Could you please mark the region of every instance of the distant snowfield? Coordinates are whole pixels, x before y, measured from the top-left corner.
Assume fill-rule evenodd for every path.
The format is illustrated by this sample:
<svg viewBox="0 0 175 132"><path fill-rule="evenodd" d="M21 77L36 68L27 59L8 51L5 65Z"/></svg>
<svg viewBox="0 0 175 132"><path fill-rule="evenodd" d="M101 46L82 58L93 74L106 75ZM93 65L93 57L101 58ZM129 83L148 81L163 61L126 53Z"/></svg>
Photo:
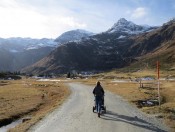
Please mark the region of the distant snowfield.
<svg viewBox="0 0 175 132"><path fill-rule="evenodd" d="M55 82L66 81L70 81L68 80L64 80L52 79L39 79L36 81L50 81Z"/></svg>
<svg viewBox="0 0 175 132"><path fill-rule="evenodd" d="M121 35L117 38L120 39L127 37L126 36Z"/></svg>
<svg viewBox="0 0 175 132"><path fill-rule="evenodd" d="M171 80L174 81L175 79L175 78L173 79L174 78L170 79L167 80Z"/></svg>
<svg viewBox="0 0 175 132"><path fill-rule="evenodd" d="M110 81L113 82L130 82L130 80L112 80L114 81Z"/></svg>
<svg viewBox="0 0 175 132"><path fill-rule="evenodd" d="M19 51L14 49L10 49L12 50L8 50L13 53L18 53Z"/></svg>
<svg viewBox="0 0 175 132"><path fill-rule="evenodd" d="M170 81L175 81L175 78L160 78L159 80L165 81L163 80Z"/></svg>

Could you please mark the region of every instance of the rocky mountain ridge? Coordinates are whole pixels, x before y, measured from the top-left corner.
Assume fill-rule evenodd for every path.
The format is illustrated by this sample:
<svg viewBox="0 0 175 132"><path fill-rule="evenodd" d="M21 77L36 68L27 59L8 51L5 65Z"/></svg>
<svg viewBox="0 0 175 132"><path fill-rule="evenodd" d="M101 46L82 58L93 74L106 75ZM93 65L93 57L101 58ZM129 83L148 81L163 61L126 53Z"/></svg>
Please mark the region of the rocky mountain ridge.
<svg viewBox="0 0 175 132"><path fill-rule="evenodd" d="M69 42L61 46L56 49L48 56L44 58L30 67L28 67L22 71L36 73L65 73L72 70L83 71L101 71L110 70L116 68L122 68L130 65L139 61L139 57L144 56L150 53L155 52L158 47L159 49L162 45L166 45L166 43L171 41L174 42L173 37L175 25L173 23L169 25L164 25L161 27L155 27L149 31L147 30L141 33L137 34L131 34L126 31L124 26L124 30L121 30L114 32L109 33L109 31L94 35L80 41L76 42ZM121 37L124 31L126 37ZM121 23L120 20L118 24L120 28ZM134 27L138 32L139 28L135 28ZM144 29L140 29L142 31Z"/></svg>
<svg viewBox="0 0 175 132"><path fill-rule="evenodd" d="M6 38L0 38L0 63L0 71L16 71L20 70L25 67L33 64L49 54L49 53L61 44L60 42L63 40L64 37L64 41L65 43L69 41L75 41L82 38L83 37L85 37L85 35L90 34L90 33L84 30L79 30L81 29L77 30L69 31L76 34L77 34L78 31L78 36L72 38L73 34L62 34L59 40L59 36L57 39L58 42L55 41L55 39L41 38L43 39L24 38L17 37L15 38L10 38L4 39Z"/></svg>
<svg viewBox="0 0 175 132"><path fill-rule="evenodd" d="M55 39L55 43L56 42L60 44L63 44L68 42L71 41L77 41L83 39L81 38L86 38L86 37L94 35L94 33L84 30L80 29L76 29L78 30L74 30L68 31L64 33Z"/></svg>
<svg viewBox="0 0 175 132"><path fill-rule="evenodd" d="M138 34L151 31L152 30L158 28L156 27L145 25L139 25L132 23L134 22L128 21L124 18L120 18L122 19L119 19L117 23L115 23L108 31L107 29L107 33L116 33L121 32L119 33L134 34Z"/></svg>

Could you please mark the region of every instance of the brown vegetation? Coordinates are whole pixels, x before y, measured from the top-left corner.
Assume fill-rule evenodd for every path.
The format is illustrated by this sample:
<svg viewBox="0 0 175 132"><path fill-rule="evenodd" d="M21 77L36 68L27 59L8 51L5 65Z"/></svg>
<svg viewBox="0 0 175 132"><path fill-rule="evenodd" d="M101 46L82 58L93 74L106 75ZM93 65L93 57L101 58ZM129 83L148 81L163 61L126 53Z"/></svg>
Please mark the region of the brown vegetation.
<svg viewBox="0 0 175 132"><path fill-rule="evenodd" d="M131 73L113 72L102 74L96 75L91 79L89 79L83 80L83 84L84 83L95 86L97 80L101 81L102 85L105 89L110 91L123 97L133 104L133 105L137 105L138 100L157 99L157 88L156 71L152 71L145 70ZM174 85L175 87L175 81L162 80L161 79L160 84L161 105L162 106L143 107L139 108L143 111L159 118L163 118L168 125L175 130L175 95L175 90ZM135 80L135 77L144 77L148 76L155 78L155 80L149 81L142 81L143 84L143 88L140 88L140 83L138 82L132 81ZM171 74L169 72L161 72L161 77L166 77ZM172 73L173 77L174 73Z"/></svg>
<svg viewBox="0 0 175 132"><path fill-rule="evenodd" d="M0 81L0 118L1 126L9 123L19 118L21 118L25 116L30 117L28 120L14 128L9 131L11 131L22 132L27 130L38 121L43 118L46 114L50 112L63 102L63 101L70 93L70 92L63 83L59 82L40 82L35 80L29 79L21 79L23 80L13 81Z"/></svg>

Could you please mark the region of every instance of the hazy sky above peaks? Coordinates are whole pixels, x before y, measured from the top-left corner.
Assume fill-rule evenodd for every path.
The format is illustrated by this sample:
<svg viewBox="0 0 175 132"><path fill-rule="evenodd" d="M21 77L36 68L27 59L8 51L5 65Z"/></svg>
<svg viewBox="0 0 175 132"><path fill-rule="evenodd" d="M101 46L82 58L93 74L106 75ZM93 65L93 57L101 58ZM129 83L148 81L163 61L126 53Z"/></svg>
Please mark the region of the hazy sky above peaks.
<svg viewBox="0 0 175 132"><path fill-rule="evenodd" d="M175 17L175 0L0 0L0 37L4 38L13 37L21 37L44 38L42 37L51 38L55 38L67 31L75 29L84 29L96 33L105 31L108 29L121 18L124 18L137 24L157 25L161 25L166 22Z"/></svg>

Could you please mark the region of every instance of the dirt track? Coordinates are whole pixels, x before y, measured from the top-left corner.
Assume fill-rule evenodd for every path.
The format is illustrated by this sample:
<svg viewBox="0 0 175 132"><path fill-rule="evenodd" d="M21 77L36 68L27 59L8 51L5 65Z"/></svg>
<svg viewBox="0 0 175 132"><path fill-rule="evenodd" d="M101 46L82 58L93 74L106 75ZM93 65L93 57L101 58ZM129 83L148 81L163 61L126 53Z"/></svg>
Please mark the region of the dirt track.
<svg viewBox="0 0 175 132"><path fill-rule="evenodd" d="M77 83L70 83L69 85L72 91L72 95L70 97L61 107L57 109L46 117L46 118L41 121L35 126L28 131L35 132L148 132L146 131L164 132L169 130L164 126L162 122L158 121L157 119L150 116L147 116L141 112L136 108L132 106L119 96L113 94L106 91L105 98L105 104L107 108L107 113L98 118L96 113L92 113L92 107L94 104L94 98L92 94L92 88L89 86Z"/></svg>

